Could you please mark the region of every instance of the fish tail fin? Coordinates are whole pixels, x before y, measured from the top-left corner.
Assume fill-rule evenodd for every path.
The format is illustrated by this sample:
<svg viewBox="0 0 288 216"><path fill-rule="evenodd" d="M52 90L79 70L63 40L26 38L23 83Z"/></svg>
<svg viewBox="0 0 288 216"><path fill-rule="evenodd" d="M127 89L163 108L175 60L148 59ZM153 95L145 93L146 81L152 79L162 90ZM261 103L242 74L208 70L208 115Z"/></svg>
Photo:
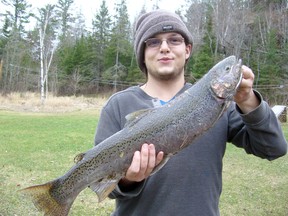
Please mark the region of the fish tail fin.
<svg viewBox="0 0 288 216"><path fill-rule="evenodd" d="M32 186L20 190L18 191L24 195L26 195L32 199L32 201L37 209L45 213L44 215L51 216L64 216L68 215L69 211L74 200L70 201L70 203L64 204L59 203L56 199L51 196L50 191L52 187L55 183L55 181L53 181L45 184Z"/></svg>

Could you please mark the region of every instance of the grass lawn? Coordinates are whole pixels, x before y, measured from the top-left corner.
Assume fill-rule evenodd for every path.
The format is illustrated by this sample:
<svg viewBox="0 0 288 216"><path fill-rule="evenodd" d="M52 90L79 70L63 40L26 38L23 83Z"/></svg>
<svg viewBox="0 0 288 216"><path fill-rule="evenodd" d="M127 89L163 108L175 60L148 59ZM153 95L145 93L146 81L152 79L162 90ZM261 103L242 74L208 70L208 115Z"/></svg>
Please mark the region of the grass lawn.
<svg viewBox="0 0 288 216"><path fill-rule="evenodd" d="M74 156L92 147L94 134L100 111L82 111L66 113L33 113L2 111L0 113L0 216L40 215L29 200L24 199L17 191L22 188L51 180L65 173L73 164ZM228 144L227 151L224 159L223 182L223 191L220 204L222 216L247 216L288 216L288 155L272 162L248 155L242 150ZM101 203L97 203L97 196L87 188L77 198L71 209L71 215L81 216L86 215L110 215L114 207L114 201L107 199ZM288 139L288 125L283 123L283 129Z"/></svg>

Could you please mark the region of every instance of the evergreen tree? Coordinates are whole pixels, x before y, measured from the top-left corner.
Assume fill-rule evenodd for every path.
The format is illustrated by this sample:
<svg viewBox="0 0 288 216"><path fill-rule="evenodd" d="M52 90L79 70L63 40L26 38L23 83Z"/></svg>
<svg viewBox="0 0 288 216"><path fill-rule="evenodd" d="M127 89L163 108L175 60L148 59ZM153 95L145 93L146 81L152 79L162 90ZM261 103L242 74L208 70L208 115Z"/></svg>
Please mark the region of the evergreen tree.
<svg viewBox="0 0 288 216"><path fill-rule="evenodd" d="M9 19L6 14L5 18L4 23L2 30L3 33L2 33L4 37L8 38L10 36L11 30L11 24Z"/></svg>
<svg viewBox="0 0 288 216"><path fill-rule="evenodd" d="M25 89L25 82L23 82L24 73L26 72L25 66L29 65L30 58L28 58L32 48L28 46L25 38L26 34L25 27L24 25L29 22L29 18L33 15L27 11L32 6L25 0L2 0L0 1L8 7L7 11L4 13L5 19L4 25L2 31L3 38L1 38L2 54L2 58L3 62L1 86L3 91L13 91Z"/></svg>
<svg viewBox="0 0 288 216"><path fill-rule="evenodd" d="M131 35L131 31L129 19L126 2L125 0L122 0L121 3L116 5L116 14L114 18L114 25L112 31L111 39L105 55L105 65L107 69L104 74L106 78L112 79L114 82L114 90L116 91L119 80L125 80L127 76L128 67L131 63L132 55Z"/></svg>
<svg viewBox="0 0 288 216"><path fill-rule="evenodd" d="M268 34L267 46L265 56L265 63L263 66L263 71L265 71L265 78L263 77L264 84L265 83L270 84L280 84L282 76L280 72L281 70L281 66L280 64L282 59L278 52L280 47L278 46L276 34L276 30L272 29Z"/></svg>
<svg viewBox="0 0 288 216"><path fill-rule="evenodd" d="M95 68L95 54L93 46L94 45L91 37L82 36L76 40L75 44L66 45L59 50L57 54L58 62L58 68L61 73L59 77L61 83L59 89L60 87L60 94L76 94L83 86L83 90L93 79L95 82L95 76L94 72ZM86 87L86 92L90 90Z"/></svg>
<svg viewBox="0 0 288 216"><path fill-rule="evenodd" d="M96 59L95 71L94 72L95 80L97 84L97 88L98 88L98 84L102 77L102 75L105 69L104 64L104 60L105 56L104 55L109 43L111 35L111 26L112 22L111 17L109 14L108 8L105 0L103 0L99 10L96 15L94 20L92 22L93 26L93 30L92 39L91 39L94 52L93 52Z"/></svg>
<svg viewBox="0 0 288 216"><path fill-rule="evenodd" d="M7 11L6 12L6 22L5 20L6 27L5 27L7 31L9 30L8 26L10 27L10 31L12 31L18 34L23 36L23 35L26 31L24 25L28 23L29 23L29 19L33 14L27 11L31 8L31 4L28 4L27 0L1 0L2 3L6 5L11 9Z"/></svg>
<svg viewBox="0 0 288 216"><path fill-rule="evenodd" d="M71 23L75 21L75 19L72 14L70 12L72 4L73 6L74 0L58 0L58 2L56 6L57 8L57 14L59 18L60 16L60 20L61 34L60 39L63 41L67 40L67 38L69 35L69 31L71 28Z"/></svg>

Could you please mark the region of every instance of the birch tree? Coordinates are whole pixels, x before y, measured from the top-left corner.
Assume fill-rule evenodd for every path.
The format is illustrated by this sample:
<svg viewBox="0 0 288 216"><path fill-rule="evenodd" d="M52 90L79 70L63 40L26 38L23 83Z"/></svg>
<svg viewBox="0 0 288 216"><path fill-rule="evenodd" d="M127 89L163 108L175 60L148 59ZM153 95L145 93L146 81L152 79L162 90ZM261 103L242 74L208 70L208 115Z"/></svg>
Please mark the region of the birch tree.
<svg viewBox="0 0 288 216"><path fill-rule="evenodd" d="M55 42L56 38L55 25L56 27L56 17L54 12L55 6L56 5L51 5L49 4L39 10L39 17L37 18L39 23L39 40L40 62L40 89L41 101L43 105L45 101L45 100L48 96L48 74L51 64L56 46Z"/></svg>

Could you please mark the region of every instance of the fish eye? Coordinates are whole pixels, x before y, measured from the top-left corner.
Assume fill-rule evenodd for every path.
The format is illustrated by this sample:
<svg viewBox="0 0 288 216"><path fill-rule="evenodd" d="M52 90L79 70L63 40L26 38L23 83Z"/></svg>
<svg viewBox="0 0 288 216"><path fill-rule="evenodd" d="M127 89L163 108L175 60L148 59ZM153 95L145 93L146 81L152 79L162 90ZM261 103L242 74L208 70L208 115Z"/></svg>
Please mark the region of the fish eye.
<svg viewBox="0 0 288 216"><path fill-rule="evenodd" d="M230 71L230 66L226 66L225 70L228 72Z"/></svg>

